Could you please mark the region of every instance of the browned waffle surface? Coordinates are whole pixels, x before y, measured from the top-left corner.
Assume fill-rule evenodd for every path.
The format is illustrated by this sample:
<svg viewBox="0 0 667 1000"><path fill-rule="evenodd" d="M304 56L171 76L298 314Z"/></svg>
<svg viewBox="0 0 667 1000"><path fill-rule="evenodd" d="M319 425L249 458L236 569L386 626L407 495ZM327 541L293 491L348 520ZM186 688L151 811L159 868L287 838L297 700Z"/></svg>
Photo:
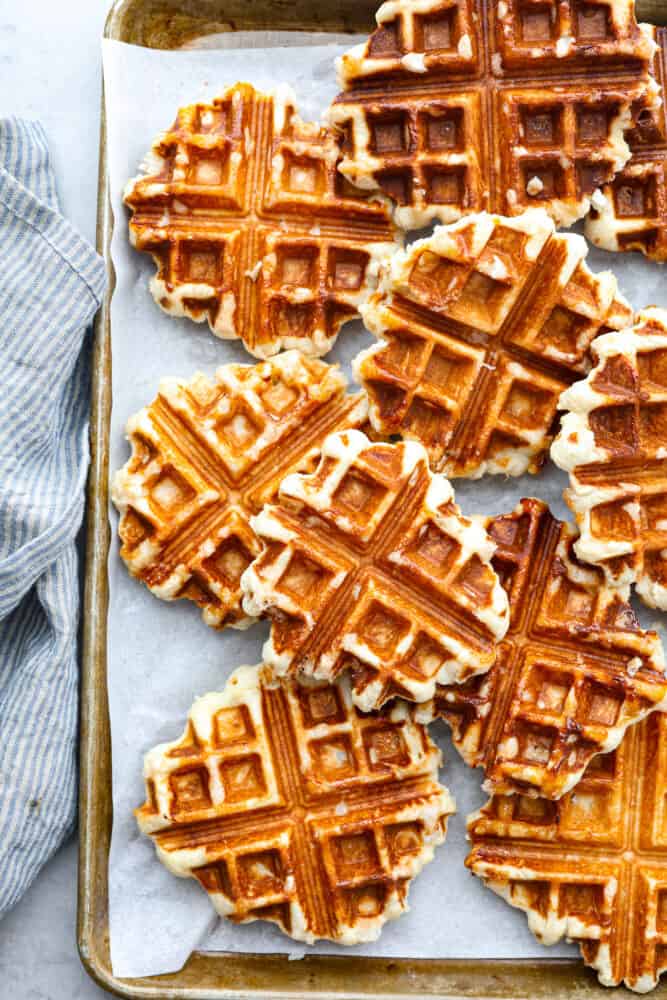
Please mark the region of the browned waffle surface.
<svg viewBox="0 0 667 1000"><path fill-rule="evenodd" d="M610 585L617 586L635 582L638 595L650 606L667 610L667 311L653 308L638 313L636 326L598 338L591 348L596 364L586 380L573 385L561 398L561 405L566 411L551 454L555 462L570 473L570 487L564 495L576 518L582 534L576 547L579 558L602 567Z"/></svg>
<svg viewBox="0 0 667 1000"><path fill-rule="evenodd" d="M190 379L168 378L162 380L156 400L131 418L126 427L133 455L113 479L112 497L120 512L121 555L132 574L142 580L156 596L169 600L186 597L202 607L205 622L215 627L247 624L241 605L240 576L262 547L248 521L276 493L281 479L291 471L311 469L316 463L322 442L332 430L364 425L368 408L364 397L345 395L345 379L336 367L291 351L253 366L232 364L219 368L212 378L199 374Z"/></svg>
<svg viewBox="0 0 667 1000"><path fill-rule="evenodd" d="M265 661L280 675L298 673L330 680L347 671L352 671L352 695L360 709L371 710L397 694L418 702L433 696L437 680L452 682L489 670L495 659L497 642L505 633L508 621L507 597L490 563L493 548L482 526L462 517L447 479L430 473L425 449L413 442L394 444L372 443L363 433L353 430L331 435L324 444L318 469L308 475L293 475L282 481L277 502L267 506L250 522L266 547L243 574L244 608L251 616L267 612L272 622L271 635L264 648Z"/></svg>
<svg viewBox="0 0 667 1000"><path fill-rule="evenodd" d="M632 311L619 294L614 277L608 272L593 274L586 265L587 244L581 236L554 233L554 225L543 210L532 209L513 219L482 213L436 229L432 237L416 242L393 257L378 291L362 309L364 321L379 341L354 359L355 376L369 393L371 422L378 432L416 439L426 447L433 468L452 476L478 476L488 472L515 475L539 470L551 442L560 392L586 370L589 344L597 334L632 323Z"/></svg>
<svg viewBox="0 0 667 1000"><path fill-rule="evenodd" d="M230 677L223 693L205 695L194 703L182 739L155 747L145 758L147 802L135 812L141 830L153 838L159 858L176 875L197 878L219 913L234 921L271 920L296 939L311 943L321 937L352 945L377 938L384 923L405 911L410 880L433 858L435 847L444 841L448 817L455 809L454 801L437 779L440 753L403 702L380 715L362 715L353 706L346 680L330 685L270 681L259 667L241 667Z"/></svg>
<svg viewBox="0 0 667 1000"><path fill-rule="evenodd" d="M658 712L629 733L615 752L596 758L575 790L558 802L514 796L494 796L482 810L469 818L468 827L472 848L466 864L496 892L527 913L530 928L545 945L566 937L579 944L584 961L596 970L601 983L609 987L623 983L640 993L652 989L667 964L667 802L665 776L667 765L667 717Z"/></svg>
<svg viewBox="0 0 667 1000"><path fill-rule="evenodd" d="M509 595L511 622L494 668L486 675L463 684L438 688L434 701L419 709L420 722L443 716L452 727L455 744L468 764L484 767L487 790L557 799L576 785L593 756L613 750L628 728L656 709L667 710L667 680L662 647L658 634L640 629L624 592L606 587L601 571L579 564L572 550L575 532L552 516L543 501L525 498L510 515L487 519L487 531L497 546L493 564Z"/></svg>
<svg viewBox="0 0 667 1000"><path fill-rule="evenodd" d="M396 0L388 0L377 11L377 28L368 40L341 57L338 69L343 89L330 110L330 120L343 129L345 137L342 173L361 186L382 189L398 203L397 220L407 228L416 228L436 216L446 223L465 213L485 209L512 215L531 205L543 205L560 225L570 225L588 211L591 195L627 161L630 152L622 132L629 123L630 104L645 95L653 47L649 31L636 24L632 0Z"/></svg>
<svg viewBox="0 0 667 1000"><path fill-rule="evenodd" d="M158 268L150 288L158 304L170 314L208 322L214 333L223 338L241 338L249 351L260 358L294 346L309 354L322 355L330 349L343 322L357 316L357 307L376 282L378 263L393 246L394 230L384 203L351 188L336 169L341 153L333 130L302 122L295 110L293 93L285 86L267 95L246 84L237 84L209 103L180 108L173 126L158 136L143 166L143 174L128 183L123 198L132 211L129 235L135 248L151 253Z"/></svg>
<svg viewBox="0 0 667 1000"><path fill-rule="evenodd" d="M633 109L633 128L625 134L632 152L630 160L612 181L603 185L601 195L593 199L591 211L586 220L586 235L596 245L611 251L636 250L655 260L667 261L667 185L665 176L667 159L667 129L665 117L665 81L667 77L667 28L652 28L651 31L658 44L653 67L659 103L651 93L648 99L637 102Z"/></svg>

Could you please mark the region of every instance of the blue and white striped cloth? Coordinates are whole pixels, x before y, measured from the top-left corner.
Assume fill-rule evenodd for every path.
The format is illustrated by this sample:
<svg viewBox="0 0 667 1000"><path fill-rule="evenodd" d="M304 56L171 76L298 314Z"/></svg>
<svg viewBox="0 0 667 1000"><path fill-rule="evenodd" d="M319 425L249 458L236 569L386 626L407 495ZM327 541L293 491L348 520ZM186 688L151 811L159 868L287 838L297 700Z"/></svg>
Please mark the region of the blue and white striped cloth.
<svg viewBox="0 0 667 1000"><path fill-rule="evenodd" d="M78 669L76 655L79 597L76 539L82 520L88 457L88 350L82 350L90 322L99 305L105 282L103 262L58 211L58 202L45 134L37 123L0 118L0 916L17 901L43 864L72 829L76 811L76 758Z"/></svg>

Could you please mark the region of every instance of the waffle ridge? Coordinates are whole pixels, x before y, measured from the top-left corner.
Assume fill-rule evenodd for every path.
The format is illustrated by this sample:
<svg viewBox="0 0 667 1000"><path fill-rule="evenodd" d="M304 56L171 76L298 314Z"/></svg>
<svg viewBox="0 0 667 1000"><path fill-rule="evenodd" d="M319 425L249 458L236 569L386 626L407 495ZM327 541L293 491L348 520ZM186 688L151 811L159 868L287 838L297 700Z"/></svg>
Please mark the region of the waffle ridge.
<svg viewBox="0 0 667 1000"><path fill-rule="evenodd" d="M650 308L638 313L634 327L596 339L591 348L596 363L586 380L575 384L561 396L561 407L566 411L551 452L554 462L569 473L570 485L564 496L575 515L581 534L576 547L579 558L602 568L611 587L635 583L637 592L648 606L667 610L667 310Z"/></svg>
<svg viewBox="0 0 667 1000"><path fill-rule="evenodd" d="M633 106L632 127L626 134L632 155L625 167L610 181L602 185L601 196L594 199L585 223L585 234L592 243L608 251L639 251L649 258L659 261L667 261L667 185L665 176L667 157L667 124L665 116L665 82L667 78L667 28L649 26L657 45L653 68L655 90Z"/></svg>
<svg viewBox="0 0 667 1000"><path fill-rule="evenodd" d="M589 344L598 334L632 323L632 310L619 292L611 272L592 273L586 265L587 244L580 235L555 233L553 223L542 209L532 209L513 219L481 212L437 229L431 236L394 255L377 291L361 309L364 322L379 341L360 353L353 362L355 377L369 395L371 422L377 432L417 440L426 447L432 467L452 477L537 472L545 460L557 420L558 399L563 389L587 370Z"/></svg>
<svg viewBox="0 0 667 1000"><path fill-rule="evenodd" d="M418 720L427 723L440 716L452 727L454 743L468 764L484 768L486 791L558 800L579 782L590 760L617 747L627 729L651 712L667 710L667 681L662 646L658 634L641 629L627 600L627 591L606 587L601 571L579 564L572 547L577 535L570 526L555 519L544 502L532 498L522 500L511 514L483 520L497 548L492 562L510 597L510 625L491 672L460 685L440 685L433 700L419 708Z"/></svg>
<svg viewBox="0 0 667 1000"><path fill-rule="evenodd" d="M654 46L648 29L635 22L633 2L497 0L388 0L377 11L378 26L369 39L340 58L338 68L342 90L329 110L329 119L345 131L342 170L356 185L381 189L396 201L399 225L416 229L435 218L448 223L468 212L487 210L513 215L532 205L543 205L559 225L569 226L588 211L591 195L627 161L630 152L622 132L630 120L630 104L646 95Z"/></svg>
<svg viewBox="0 0 667 1000"><path fill-rule="evenodd" d="M667 966L667 852L664 772L667 761L667 716L657 712L630 732L616 750L593 761L577 788L558 802L497 794L482 809L468 817L468 834L472 847L465 864L494 891L527 914L530 928L545 945L566 937L578 943L584 962L595 969L603 986L624 985L643 994L652 989Z"/></svg>
<svg viewBox="0 0 667 1000"><path fill-rule="evenodd" d="M347 682L303 686L290 679L278 683L259 667L241 667L231 675L223 692L207 695L195 702L182 738L149 751L145 760L147 802L135 813L141 830L153 838L159 858L175 875L195 878L209 894L217 912L235 922L271 920L293 938L310 943L322 937L348 945L376 939L386 921L397 917L406 909L409 882L433 857L435 847L444 841L448 817L455 809L454 801L437 779L440 754L423 727L415 723L408 706L401 703L380 715L362 715L353 707Z"/></svg>
<svg viewBox="0 0 667 1000"><path fill-rule="evenodd" d="M331 349L342 324L357 315L357 306L375 285L380 261L394 248L396 232L383 199L354 190L335 169L341 153L333 130L302 121L296 113L294 95L286 85L265 94L244 83L233 86L209 104L195 104L180 109L172 127L157 137L139 175L127 184L123 199L131 210L130 237L134 247L152 254L158 269L150 288L160 307L172 314L207 323L219 338L240 338L249 352L263 358L292 347L317 357Z"/></svg>
<svg viewBox="0 0 667 1000"><path fill-rule="evenodd" d="M332 430L364 425L368 407L363 395L345 395L346 380L336 367L291 351L255 365L232 364L219 368L212 379L198 373L192 379L163 378L155 401L129 419L127 430L133 455L113 479L112 497L120 512L121 555L132 574L144 582L156 596L166 599L189 598L202 608L204 621L213 627L244 626L252 622L241 608L240 576L262 546L250 525L250 518L275 496L282 478L290 472L313 468L323 441Z"/></svg>
<svg viewBox="0 0 667 1000"><path fill-rule="evenodd" d="M332 434L325 442L318 468L309 475L295 475L283 480L276 503L267 506L250 522L266 547L245 572L241 581L246 613L269 615L273 629L264 649L264 660L280 675L313 676L330 681L348 670L352 673L352 696L361 710L372 710L396 695L420 702L432 696L437 678L455 681L489 669L495 658L496 643L508 627L507 597L490 566L492 547L483 529L461 515L448 480L429 471L426 452L413 441L399 444L373 443L358 429Z"/></svg>

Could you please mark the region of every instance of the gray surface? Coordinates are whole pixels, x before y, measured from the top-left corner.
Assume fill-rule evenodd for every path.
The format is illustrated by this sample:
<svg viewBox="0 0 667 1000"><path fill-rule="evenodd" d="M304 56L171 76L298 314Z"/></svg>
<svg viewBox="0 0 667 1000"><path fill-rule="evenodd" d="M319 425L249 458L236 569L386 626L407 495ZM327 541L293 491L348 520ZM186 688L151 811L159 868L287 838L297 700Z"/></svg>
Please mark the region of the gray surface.
<svg viewBox="0 0 667 1000"><path fill-rule="evenodd" d="M62 849L42 872L19 903L0 923L0 999L10 1000L101 1000L110 996L90 979L79 961L76 946L76 883L77 855L76 843L72 841Z"/></svg>
<svg viewBox="0 0 667 1000"><path fill-rule="evenodd" d="M64 4L47 0L0 0L0 116L12 114L39 119L46 129L51 146L63 211L91 242L95 235L101 63L100 40L109 0L65 0ZM0 1000L97 1000L108 995L89 979L78 959L76 947L76 845L72 842L57 854L14 910L0 924Z"/></svg>

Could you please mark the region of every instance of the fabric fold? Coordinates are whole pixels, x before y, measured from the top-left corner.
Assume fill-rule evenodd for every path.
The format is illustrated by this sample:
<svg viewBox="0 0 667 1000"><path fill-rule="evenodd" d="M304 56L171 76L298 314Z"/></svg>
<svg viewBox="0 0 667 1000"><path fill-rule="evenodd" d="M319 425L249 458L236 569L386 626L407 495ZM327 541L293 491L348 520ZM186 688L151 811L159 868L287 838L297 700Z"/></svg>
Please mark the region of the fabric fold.
<svg viewBox="0 0 667 1000"><path fill-rule="evenodd" d="M46 135L39 124L11 118L0 120L0 728L0 916L15 903L73 825L76 809L77 661L76 657L79 599L76 541L83 515L88 456L89 382L86 331L100 304L105 285L104 262L60 213Z"/></svg>

